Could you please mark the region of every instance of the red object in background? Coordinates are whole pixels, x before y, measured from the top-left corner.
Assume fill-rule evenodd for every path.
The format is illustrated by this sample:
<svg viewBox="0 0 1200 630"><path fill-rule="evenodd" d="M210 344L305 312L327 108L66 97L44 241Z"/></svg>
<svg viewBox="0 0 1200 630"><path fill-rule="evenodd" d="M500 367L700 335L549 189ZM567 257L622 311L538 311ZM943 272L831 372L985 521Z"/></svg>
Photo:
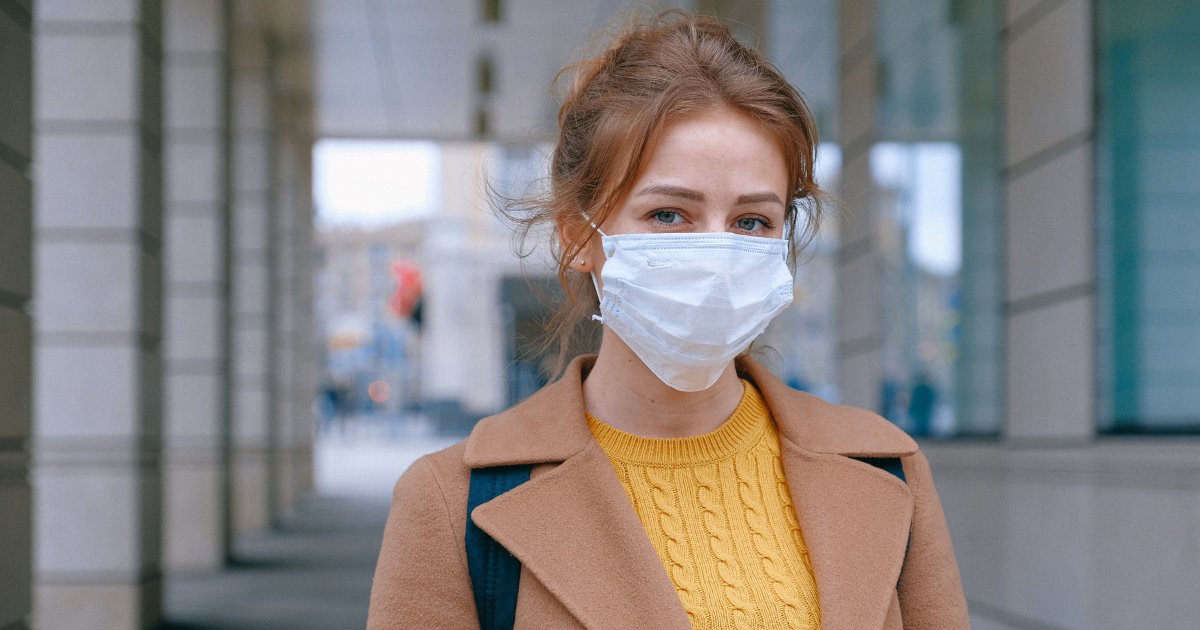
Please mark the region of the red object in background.
<svg viewBox="0 0 1200 630"><path fill-rule="evenodd" d="M390 386L386 381L380 380L376 380L369 384L368 389L368 397L373 401L377 403L384 403L390 398L391 390Z"/></svg>
<svg viewBox="0 0 1200 630"><path fill-rule="evenodd" d="M401 259L393 262L392 267L392 273L396 281L397 289L389 303L392 310L399 316L403 318L410 318L422 294L423 286L421 270L411 260Z"/></svg>

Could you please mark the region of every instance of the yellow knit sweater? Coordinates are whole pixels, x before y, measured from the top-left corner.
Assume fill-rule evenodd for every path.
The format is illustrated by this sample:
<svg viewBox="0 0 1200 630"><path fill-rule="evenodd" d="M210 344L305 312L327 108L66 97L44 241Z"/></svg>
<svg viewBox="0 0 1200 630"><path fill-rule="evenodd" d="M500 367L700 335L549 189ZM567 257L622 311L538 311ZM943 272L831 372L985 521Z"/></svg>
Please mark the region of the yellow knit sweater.
<svg viewBox="0 0 1200 630"><path fill-rule="evenodd" d="M670 575L694 629L820 629L820 613L812 569L782 467L778 430L764 401L754 385L744 381L744 396L731 418L715 431L701 436L673 439L643 438L615 429L588 415L589 428L608 455L662 563Z"/></svg>

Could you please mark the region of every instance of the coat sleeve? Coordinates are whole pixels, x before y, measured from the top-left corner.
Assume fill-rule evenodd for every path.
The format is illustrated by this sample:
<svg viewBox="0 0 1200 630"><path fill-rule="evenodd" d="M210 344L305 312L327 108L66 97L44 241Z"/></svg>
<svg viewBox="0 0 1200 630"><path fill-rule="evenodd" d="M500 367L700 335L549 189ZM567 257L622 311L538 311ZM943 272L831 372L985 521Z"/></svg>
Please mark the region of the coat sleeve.
<svg viewBox="0 0 1200 630"><path fill-rule="evenodd" d="M417 461L401 477L396 485L372 588L367 626L368 630L427 629L479 630L479 626L466 562L463 538L465 523L465 496L463 497L461 518L452 510L458 505L456 487L447 488L427 456Z"/></svg>
<svg viewBox="0 0 1200 630"><path fill-rule="evenodd" d="M934 487L929 465L924 455L918 452L903 459L908 485L914 496L914 510L909 548L898 586L898 595L904 629L909 630L940 630L969 629L968 610L950 537L941 505Z"/></svg>

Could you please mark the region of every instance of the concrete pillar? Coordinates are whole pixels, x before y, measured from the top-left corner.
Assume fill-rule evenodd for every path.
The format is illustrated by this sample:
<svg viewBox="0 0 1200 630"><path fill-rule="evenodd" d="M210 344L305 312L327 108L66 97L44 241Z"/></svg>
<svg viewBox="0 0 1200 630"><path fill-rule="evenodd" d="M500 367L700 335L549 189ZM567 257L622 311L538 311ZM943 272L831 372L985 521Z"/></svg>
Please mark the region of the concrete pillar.
<svg viewBox="0 0 1200 630"><path fill-rule="evenodd" d="M292 507L299 493L311 487L311 419L315 369L312 355L311 280L312 204L311 200L312 88L307 9L302 3L237 3L233 40L234 148L233 175L233 254L234 417L232 435L232 520L234 533L260 530L270 525L274 517Z"/></svg>
<svg viewBox="0 0 1200 630"><path fill-rule="evenodd" d="M318 376L315 317L314 312L314 217L312 198L312 109L310 104L305 111L304 122L307 126L308 133L301 135L294 153L295 178L291 187L296 197L295 213L295 241L292 284L293 290L294 333L291 344L294 349L294 385L291 403L295 409L288 448L291 455L289 477L291 481L291 496L294 498L313 489L313 440L315 429L314 403Z"/></svg>
<svg viewBox="0 0 1200 630"><path fill-rule="evenodd" d="M32 151L32 1L0 3L0 629L23 630L32 605L31 495L29 481L29 441L31 430L32 321L26 310L32 295L32 191L29 173Z"/></svg>
<svg viewBox="0 0 1200 630"><path fill-rule="evenodd" d="M166 192L164 225L166 235L164 361L164 562L168 572L213 570L222 565L226 555L224 442L229 381L229 315L227 282L228 194L228 106L227 3L217 0L170 0L166 3L164 44Z"/></svg>
<svg viewBox="0 0 1200 630"><path fill-rule="evenodd" d="M837 347L839 383L842 403L882 412L881 389L883 370L883 260L880 250L875 203L875 186L871 175L870 154L878 133L879 65L876 37L876 0L842 0L840 10L840 130L843 159L841 194L846 206L837 218L840 241L838 257L838 298Z"/></svg>
<svg viewBox="0 0 1200 630"><path fill-rule="evenodd" d="M275 453L274 494L276 511L287 511L293 507L300 494L311 488L312 431L315 378L313 346L311 257L312 253L311 158L311 134L307 125L306 108L300 109L290 106L277 114L288 123L277 128L276 170L278 214L276 249L276 298L281 308L277 310L274 396L277 400L274 437Z"/></svg>
<svg viewBox="0 0 1200 630"><path fill-rule="evenodd" d="M418 258L424 275L423 322L421 333L421 396L444 431L468 431L473 421L503 409L507 398L505 374L505 320L500 305L500 279L505 275L521 276L504 237L497 234L502 227L487 211L487 194L481 174L486 163L498 163L502 156L497 145L480 143L443 143L440 148L441 193L436 225L430 225Z"/></svg>
<svg viewBox="0 0 1200 630"><path fill-rule="evenodd" d="M264 30L253 7L238 3L233 40L234 139L233 168L233 230L232 247L233 281L233 407L231 467L232 527L234 534L264 530L270 524L270 419L273 411L269 385L273 382L269 323L273 320L272 287L272 212L274 207L271 168L273 162L270 69Z"/></svg>
<svg viewBox="0 0 1200 630"><path fill-rule="evenodd" d="M270 513L272 518L287 511L295 504L298 492L293 482L292 468L295 459L296 425L300 412L295 403L298 384L297 314L301 306L297 300L297 260L300 249L298 216L301 193L297 189L297 154L302 143L297 108L291 90L293 51L284 33L273 31L269 50L272 93L271 166L271 216L269 261L270 311L269 337L271 382L268 432L271 454L269 474Z"/></svg>
<svg viewBox="0 0 1200 630"><path fill-rule="evenodd" d="M1055 443L1087 441L1094 435L1094 369L1093 144L1093 64L1091 3L1084 0L1069 0L1058 3L1009 2L1005 34L1006 220L1007 438L1019 442Z"/></svg>
<svg viewBox="0 0 1200 630"><path fill-rule="evenodd" d="M161 617L161 417L162 221L161 18L159 3L130 0L40 3L36 17L36 233L35 524L35 619L37 629L127 629L155 627Z"/></svg>
<svg viewBox="0 0 1200 630"><path fill-rule="evenodd" d="M313 83L309 33L310 17L302 7L288 7L286 12L276 12L274 16L273 81L275 88L275 176L278 236L276 298L278 302L276 359L278 409L276 439L276 510L289 511L301 494L312 488L313 406L316 382L315 330L313 320L313 269L312 147L314 139Z"/></svg>
<svg viewBox="0 0 1200 630"><path fill-rule="evenodd" d="M272 228L271 295L274 305L270 329L271 367L271 411L269 441L272 447L270 496L272 518L287 510L295 503L290 476L292 432L295 415L294 397L296 352L293 343L295 335L294 275L296 242L294 192L291 187L294 172L289 120L290 109L277 98L274 119L277 123L274 135L272 174L275 189Z"/></svg>

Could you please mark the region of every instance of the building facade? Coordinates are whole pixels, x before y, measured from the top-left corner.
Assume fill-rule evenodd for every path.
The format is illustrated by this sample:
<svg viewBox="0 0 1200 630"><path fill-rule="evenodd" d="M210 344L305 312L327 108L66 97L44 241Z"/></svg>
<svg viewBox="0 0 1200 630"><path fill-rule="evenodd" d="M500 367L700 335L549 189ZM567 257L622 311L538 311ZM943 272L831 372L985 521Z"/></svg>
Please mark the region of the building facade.
<svg viewBox="0 0 1200 630"><path fill-rule="evenodd" d="M310 157L313 132L309 15L305 4L228 0L55 2L0 2L0 257L0 506L0 628L151 628L163 621L163 575L218 569L233 557L232 534L264 529L311 485L312 334Z"/></svg>
<svg viewBox="0 0 1200 630"><path fill-rule="evenodd" d="M1197 282L1195 218L1200 215L1193 178L1170 175L1200 164L1194 114L1200 65L1200 12L1184 4L1066 1L938 3L936 24L918 28L897 48L900 0L844 0L841 5L841 129L846 197L860 215L843 223L839 280L842 390L847 403L881 410L888 324L886 226L879 199L887 194L871 172L872 149L884 141L956 141L962 152L962 243L958 382L960 431L977 439L923 441L946 513L976 628L1190 628L1198 606L1189 594L1200 581L1200 441L1190 436L1200 425L1200 397L1196 397ZM942 50L964 70L943 72L957 83L940 102L958 118L939 130L935 82L896 85L907 63L918 70L944 34L956 35Z"/></svg>

